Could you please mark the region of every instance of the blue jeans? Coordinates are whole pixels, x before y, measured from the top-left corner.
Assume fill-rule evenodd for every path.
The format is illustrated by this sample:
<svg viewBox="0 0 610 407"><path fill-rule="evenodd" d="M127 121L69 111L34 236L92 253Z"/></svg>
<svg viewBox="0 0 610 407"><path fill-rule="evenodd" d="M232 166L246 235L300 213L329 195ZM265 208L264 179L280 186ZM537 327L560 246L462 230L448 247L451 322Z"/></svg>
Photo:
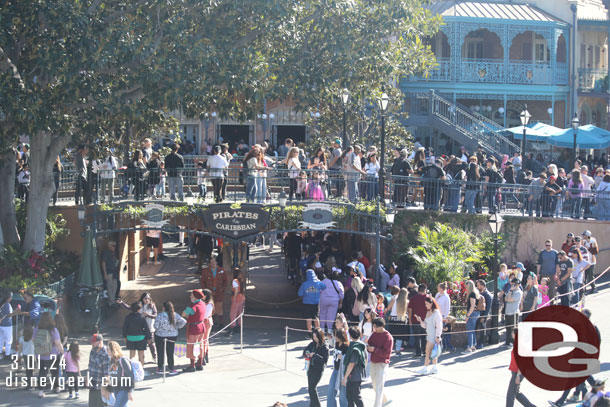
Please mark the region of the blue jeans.
<svg viewBox="0 0 610 407"><path fill-rule="evenodd" d="M259 177L255 179L256 187L256 202L258 203L262 203L265 201L266 197L266 183L267 179L263 177Z"/></svg>
<svg viewBox="0 0 610 407"><path fill-rule="evenodd" d="M168 177L169 191L171 200L175 200L176 198L176 188L178 191L178 196L180 201L184 201L183 184L183 180L182 176L177 176L179 177Z"/></svg>
<svg viewBox="0 0 610 407"><path fill-rule="evenodd" d="M348 180L347 182L348 198L350 202L355 203L357 202L358 198L358 182L356 181Z"/></svg>
<svg viewBox="0 0 610 407"><path fill-rule="evenodd" d="M327 407L336 407L337 405L336 400L337 392L335 384L340 371L333 369L329 383L328 387L327 400ZM339 387L339 407L347 407L348 402L347 404L346 387L341 385Z"/></svg>
<svg viewBox="0 0 610 407"><path fill-rule="evenodd" d="M447 197L444 209L451 212L457 212L459 204L460 196L460 186L458 183L454 183L447 188Z"/></svg>
<svg viewBox="0 0 610 407"><path fill-rule="evenodd" d="M116 399L115 403L113 407L127 407L128 405L128 399L129 391L127 390L120 390L122 391L115 392L115 399Z"/></svg>
<svg viewBox="0 0 610 407"><path fill-rule="evenodd" d="M573 204L572 217L575 218L579 218L581 217L582 207L582 198L580 197L575 197L573 198L572 199L572 206Z"/></svg>
<svg viewBox="0 0 610 407"><path fill-rule="evenodd" d="M573 289L574 293L572 297L572 304L576 304L580 301L581 295L581 293L580 288L584 285L581 283L573 283Z"/></svg>
<svg viewBox="0 0 610 407"><path fill-rule="evenodd" d="M470 347L476 346L476 334L475 330L477 321L480 315L480 312L475 310L471 314L467 321L466 327L467 335L467 345L470 349Z"/></svg>
<svg viewBox="0 0 610 407"><path fill-rule="evenodd" d="M256 178L252 176L248 176L246 182L246 199L249 203L254 201L256 196L257 190Z"/></svg>
<svg viewBox="0 0 610 407"><path fill-rule="evenodd" d="M475 208L475 201L478 190L466 190L465 195L465 201L467 209L467 212L472 214L476 213Z"/></svg>

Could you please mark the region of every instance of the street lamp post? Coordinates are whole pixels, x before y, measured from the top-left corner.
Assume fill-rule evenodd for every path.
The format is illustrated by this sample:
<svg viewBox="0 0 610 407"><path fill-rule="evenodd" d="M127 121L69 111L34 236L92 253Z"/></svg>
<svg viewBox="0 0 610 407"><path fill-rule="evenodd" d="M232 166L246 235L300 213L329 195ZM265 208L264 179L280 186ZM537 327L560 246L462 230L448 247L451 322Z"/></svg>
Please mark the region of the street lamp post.
<svg viewBox="0 0 610 407"><path fill-rule="evenodd" d="M493 280L493 292L491 328L492 328L490 342L493 344L499 344L499 335L498 328L499 322L498 285L498 275L499 271L498 250L498 235L504 221L500 215L494 212L489 218L489 223L491 230L494 235L494 264L492 276Z"/></svg>
<svg viewBox="0 0 610 407"><path fill-rule="evenodd" d="M579 120L578 115L576 112L572 121L572 127L574 131L573 136L573 158L572 163L576 162L577 154L576 156L577 142L577 136L579 125Z"/></svg>
<svg viewBox="0 0 610 407"><path fill-rule="evenodd" d="M344 149L348 147L348 141L346 131L346 110L347 104L349 100L350 94L349 90L345 87L342 92L341 97L343 108L343 129L342 140L343 144L342 146Z"/></svg>
<svg viewBox="0 0 610 407"><path fill-rule="evenodd" d="M381 202L378 196L376 199L376 217L377 221L376 234L376 267L375 282L378 286L380 279L381 252ZM389 226L393 225L395 217L395 213L394 208L389 205L386 207L385 218L386 222Z"/></svg>
<svg viewBox="0 0 610 407"><path fill-rule="evenodd" d="M378 191L378 195L382 201L385 201L385 186L384 182L385 170L384 164L385 150L385 115L387 110L389 99L388 95L384 92L378 102L380 108L381 114L381 138L380 161L379 182Z"/></svg>
<svg viewBox="0 0 610 407"><path fill-rule="evenodd" d="M526 139L526 127L529 122L531 115L527 109L527 105L524 105L524 110L521 112L520 117L521 122L523 129L523 136L521 144L521 152L523 159L525 159Z"/></svg>

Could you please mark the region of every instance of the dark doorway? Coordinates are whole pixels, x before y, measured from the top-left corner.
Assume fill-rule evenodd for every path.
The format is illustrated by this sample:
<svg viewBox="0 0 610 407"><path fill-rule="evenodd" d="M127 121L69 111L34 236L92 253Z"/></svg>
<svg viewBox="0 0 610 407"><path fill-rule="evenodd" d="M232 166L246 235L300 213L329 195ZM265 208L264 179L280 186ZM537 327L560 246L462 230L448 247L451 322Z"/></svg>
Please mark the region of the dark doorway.
<svg viewBox="0 0 610 407"><path fill-rule="evenodd" d="M278 146L284 144L285 140L288 138L292 139L296 144L306 141L306 126L302 125L276 125L276 139L275 145Z"/></svg>
<svg viewBox="0 0 610 407"><path fill-rule="evenodd" d="M229 143L229 149L232 153L237 150L237 145L240 143L244 143L249 144L250 140L251 126L247 125L220 125L220 136L222 139L223 143Z"/></svg>

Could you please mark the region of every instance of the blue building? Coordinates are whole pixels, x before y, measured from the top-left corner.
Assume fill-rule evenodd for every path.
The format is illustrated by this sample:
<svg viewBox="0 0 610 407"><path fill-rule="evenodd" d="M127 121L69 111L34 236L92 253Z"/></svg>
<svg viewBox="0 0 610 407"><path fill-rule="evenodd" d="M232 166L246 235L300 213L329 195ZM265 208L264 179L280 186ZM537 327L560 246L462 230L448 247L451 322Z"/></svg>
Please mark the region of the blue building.
<svg viewBox="0 0 610 407"><path fill-rule="evenodd" d="M437 58L438 66L426 76L408 78L401 83L411 115L406 124L415 128L415 132L428 145L440 151L457 151L460 145L472 145L481 142L490 151L509 154L519 148L511 141L493 133L500 128L520 125L519 115L526 104L533 121L541 121L563 128L569 126L575 111L579 113L581 125L589 123L608 128L608 35L610 27L607 9L601 0L533 0L526 2L487 1L437 1L428 6L432 13L442 16L444 23L437 35L427 40Z"/></svg>

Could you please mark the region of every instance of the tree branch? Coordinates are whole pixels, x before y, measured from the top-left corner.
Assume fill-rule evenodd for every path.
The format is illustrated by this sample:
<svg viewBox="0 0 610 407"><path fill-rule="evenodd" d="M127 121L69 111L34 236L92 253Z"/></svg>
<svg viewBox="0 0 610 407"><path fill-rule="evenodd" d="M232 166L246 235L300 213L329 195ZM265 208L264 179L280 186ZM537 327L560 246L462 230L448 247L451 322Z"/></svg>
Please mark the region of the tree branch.
<svg viewBox="0 0 610 407"><path fill-rule="evenodd" d="M21 88L25 88L22 78L17 67L11 60L0 45L0 72L9 72L14 79L18 80Z"/></svg>

